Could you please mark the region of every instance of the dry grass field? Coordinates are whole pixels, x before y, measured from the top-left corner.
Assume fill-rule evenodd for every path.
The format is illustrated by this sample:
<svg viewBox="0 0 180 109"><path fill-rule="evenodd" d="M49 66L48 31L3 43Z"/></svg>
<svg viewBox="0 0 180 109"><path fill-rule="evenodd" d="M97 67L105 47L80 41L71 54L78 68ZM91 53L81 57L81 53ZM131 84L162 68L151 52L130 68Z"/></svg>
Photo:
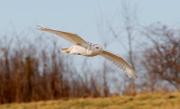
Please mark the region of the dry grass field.
<svg viewBox="0 0 180 109"><path fill-rule="evenodd" d="M163 92L164 93L149 93L141 94L134 96L119 96L103 98L84 98L67 100L47 101L43 101L28 103L19 103L21 104L16 103L10 104L6 104L0 105L0 109L180 109L180 92L167 93Z"/></svg>

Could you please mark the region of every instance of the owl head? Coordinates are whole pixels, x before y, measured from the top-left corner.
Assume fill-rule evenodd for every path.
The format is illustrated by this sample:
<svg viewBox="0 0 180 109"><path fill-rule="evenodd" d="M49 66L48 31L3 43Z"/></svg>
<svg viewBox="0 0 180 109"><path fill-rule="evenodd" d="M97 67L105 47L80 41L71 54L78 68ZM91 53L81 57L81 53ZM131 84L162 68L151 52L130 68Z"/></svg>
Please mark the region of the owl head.
<svg viewBox="0 0 180 109"><path fill-rule="evenodd" d="M93 44L92 48L94 52L98 52L96 53L102 52L103 48L104 47L98 44Z"/></svg>

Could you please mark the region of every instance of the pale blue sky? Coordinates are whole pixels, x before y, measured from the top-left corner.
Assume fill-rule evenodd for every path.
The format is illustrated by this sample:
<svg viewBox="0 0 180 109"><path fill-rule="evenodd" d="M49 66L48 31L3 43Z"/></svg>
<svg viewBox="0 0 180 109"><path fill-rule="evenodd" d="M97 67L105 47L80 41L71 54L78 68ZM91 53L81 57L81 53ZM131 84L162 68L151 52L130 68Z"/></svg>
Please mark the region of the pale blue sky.
<svg viewBox="0 0 180 109"><path fill-rule="evenodd" d="M84 35L87 37L97 36L97 22L100 15L101 11L103 11L103 15L105 18L113 15L117 11L115 10L120 10L120 5L122 0L1 0L0 3L0 32L2 32L16 28L17 31L20 31L24 29L28 29L29 27L33 27L37 25L43 25L51 27L79 33ZM161 21L164 23L175 25L179 25L180 21L180 13L179 15L180 7L180 0L129 0L129 2L135 3L138 8L138 13L139 19L142 24L146 24L151 23L157 21Z"/></svg>

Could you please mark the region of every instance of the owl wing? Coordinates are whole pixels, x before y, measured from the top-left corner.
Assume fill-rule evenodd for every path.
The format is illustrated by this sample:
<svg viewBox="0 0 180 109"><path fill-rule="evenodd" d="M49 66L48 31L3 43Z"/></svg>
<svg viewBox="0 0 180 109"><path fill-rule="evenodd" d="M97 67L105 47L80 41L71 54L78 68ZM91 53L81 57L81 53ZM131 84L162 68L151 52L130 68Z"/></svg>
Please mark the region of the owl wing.
<svg viewBox="0 0 180 109"><path fill-rule="evenodd" d="M135 78L137 77L136 74L135 70L121 57L114 54L110 52L106 51L102 51L102 53L100 55L104 57L109 60L110 60L115 63L118 67L120 67L125 71L128 76L128 77L136 79Z"/></svg>
<svg viewBox="0 0 180 109"><path fill-rule="evenodd" d="M73 43L74 44L79 45L86 48L88 47L88 42L87 42L82 38L78 35L73 33L65 32L51 29L43 27L40 27L39 30L47 32L54 34L56 34L56 35L61 37Z"/></svg>

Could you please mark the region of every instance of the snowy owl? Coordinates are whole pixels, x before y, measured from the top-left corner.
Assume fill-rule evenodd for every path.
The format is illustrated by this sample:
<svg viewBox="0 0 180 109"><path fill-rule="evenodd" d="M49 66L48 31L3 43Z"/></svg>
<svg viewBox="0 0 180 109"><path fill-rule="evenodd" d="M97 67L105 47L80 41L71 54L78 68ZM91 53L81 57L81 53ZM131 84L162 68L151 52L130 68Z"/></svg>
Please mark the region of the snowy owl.
<svg viewBox="0 0 180 109"><path fill-rule="evenodd" d="M132 78L136 78L136 73L134 69L121 57L110 52L103 49L103 46L102 46L98 44L94 44L86 41L78 35L73 33L65 32L57 30L47 28L43 27L40 27L39 30L51 33L61 37L73 43L74 45L68 48L63 48L61 49L63 53L65 53L77 55L81 55L89 57L97 56L98 55L102 56L107 59L113 62L119 67L123 69L123 71L125 71L128 76L128 77Z"/></svg>

